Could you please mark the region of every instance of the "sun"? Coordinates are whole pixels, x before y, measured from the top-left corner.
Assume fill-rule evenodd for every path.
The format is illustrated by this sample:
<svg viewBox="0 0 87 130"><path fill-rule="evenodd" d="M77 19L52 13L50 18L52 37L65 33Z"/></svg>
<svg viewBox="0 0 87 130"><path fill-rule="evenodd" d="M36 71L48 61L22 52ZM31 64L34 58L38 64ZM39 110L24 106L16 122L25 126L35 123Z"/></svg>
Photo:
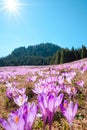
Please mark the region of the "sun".
<svg viewBox="0 0 87 130"><path fill-rule="evenodd" d="M21 3L17 0L2 0L2 2L0 3L2 7L0 7L1 9L0 10L5 11L9 14L10 17L11 15L16 17L18 15L20 7L22 7L20 6L24 4L22 3Z"/></svg>
<svg viewBox="0 0 87 130"><path fill-rule="evenodd" d="M15 16L19 13L18 12L20 4L17 0L4 0L4 7L8 12L11 16L11 14Z"/></svg>
<svg viewBox="0 0 87 130"><path fill-rule="evenodd" d="M8 11L12 12L16 12L18 7L18 2L17 4L16 0L6 0L5 4L5 8L6 7Z"/></svg>
<svg viewBox="0 0 87 130"><path fill-rule="evenodd" d="M22 3L21 0L0 0L0 12L6 12L7 15L8 13L9 18L14 16L17 20L17 17L21 16L20 15L20 11L22 11L23 7L26 6L31 6L31 4L29 2L25 3L26 2Z"/></svg>

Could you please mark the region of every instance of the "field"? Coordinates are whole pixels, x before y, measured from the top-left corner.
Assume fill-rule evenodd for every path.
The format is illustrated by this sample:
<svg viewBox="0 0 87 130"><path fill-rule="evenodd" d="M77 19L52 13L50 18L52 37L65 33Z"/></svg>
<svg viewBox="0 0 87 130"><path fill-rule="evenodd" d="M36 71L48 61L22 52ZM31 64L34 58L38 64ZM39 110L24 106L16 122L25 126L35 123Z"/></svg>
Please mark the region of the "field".
<svg viewBox="0 0 87 130"><path fill-rule="evenodd" d="M22 66L14 67L16 66L10 67L1 67L0 70L0 118L3 118L7 120L9 113L10 113L14 110L15 111L20 108L23 104L19 104L21 103L17 101L20 99L14 99L19 95L14 95L12 87L17 90L22 90L22 88L26 88L25 93L23 92L28 98L26 102L31 102L29 103L35 102L35 104L39 106L38 107L37 113L39 113L36 117L32 126L32 130L40 130L44 129L49 130L71 130L69 129L78 130L87 130L87 59L82 59L84 60L75 61L75 62L58 65L46 66ZM57 97L61 94L63 94L63 98L61 102L61 104L66 100L68 101L68 105L69 104L71 100L74 104L78 103L78 109L74 117L71 122L73 123L72 128L70 128L70 123L66 116L65 117L63 113L61 110L61 106L60 104L54 113L54 111L52 112L51 110L51 114L53 114L53 117L51 123L51 129L49 126L49 114L47 117L45 124L45 128L42 127L44 127L43 118L43 112L39 110L41 110L39 102L37 97L42 94L46 96L49 96L49 94L53 94L50 96ZM50 108L54 110L53 106L52 108L51 105L52 105L49 101L50 106L48 106L48 108L50 112ZM0 130L3 130L2 126L1 128L0 126ZM15 130L17 129L12 129Z"/></svg>

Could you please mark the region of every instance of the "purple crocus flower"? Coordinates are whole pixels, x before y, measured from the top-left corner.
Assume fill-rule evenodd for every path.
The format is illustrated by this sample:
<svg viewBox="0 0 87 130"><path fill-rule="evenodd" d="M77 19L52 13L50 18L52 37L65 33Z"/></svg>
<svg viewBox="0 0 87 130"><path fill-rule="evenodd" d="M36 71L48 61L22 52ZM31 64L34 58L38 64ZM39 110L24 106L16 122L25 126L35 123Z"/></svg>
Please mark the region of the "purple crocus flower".
<svg viewBox="0 0 87 130"><path fill-rule="evenodd" d="M64 83L64 77L62 76L58 76L58 83L61 85L65 84Z"/></svg>
<svg viewBox="0 0 87 130"><path fill-rule="evenodd" d="M0 125L6 130L31 130L32 129L32 125L35 119L37 111L37 107L33 102L30 106L30 104L25 104L16 111L15 111L9 114L11 115L8 116L8 120L7 121L1 118L0 119Z"/></svg>
<svg viewBox="0 0 87 130"><path fill-rule="evenodd" d="M9 117L8 115L8 120L7 121L1 118L0 119L0 125L6 130L24 130L25 120L24 122L23 116L22 109L18 109L17 111L10 113Z"/></svg>
<svg viewBox="0 0 87 130"><path fill-rule="evenodd" d="M61 91L62 87L61 86L56 84L56 80L55 77L51 77L51 79L50 77L48 81L48 79L44 80L40 79L39 82L40 83L35 84L35 89L34 87L33 92L39 95L40 94L44 94L49 95L47 94L53 93L55 95L59 95L57 94ZM54 79L55 79L55 80L54 81Z"/></svg>
<svg viewBox="0 0 87 130"><path fill-rule="evenodd" d="M6 82L6 88L7 86L6 92L6 96L11 99L12 99L13 95L13 91L15 91L15 87L16 88L14 84L13 86L13 83Z"/></svg>
<svg viewBox="0 0 87 130"><path fill-rule="evenodd" d="M13 98L20 95L24 95L26 91L26 88L18 88L20 89L16 88L16 87L18 83L14 82L11 83L7 82L6 85L7 88L6 93L7 97L12 99Z"/></svg>
<svg viewBox="0 0 87 130"><path fill-rule="evenodd" d="M24 94L25 95L19 95L13 98L15 103L19 106L21 106L28 101L28 97Z"/></svg>
<svg viewBox="0 0 87 130"><path fill-rule="evenodd" d="M56 112L61 103L63 98L63 94L61 94L57 97L51 94L50 94L48 98L48 104L47 102L48 106L47 108L48 118L49 122L51 122L53 118L54 113Z"/></svg>
<svg viewBox="0 0 87 130"><path fill-rule="evenodd" d="M66 100L64 100L62 104L60 106L61 111L64 112L68 106L68 101Z"/></svg>
<svg viewBox="0 0 87 130"><path fill-rule="evenodd" d="M17 89L14 85L13 87L11 83L8 83L7 86L6 94L8 98L12 99L12 98L18 94Z"/></svg>
<svg viewBox="0 0 87 130"><path fill-rule="evenodd" d="M29 82L35 82L37 78L37 76L33 76L31 77L27 77L26 81Z"/></svg>
<svg viewBox="0 0 87 130"><path fill-rule="evenodd" d="M12 94L13 88L7 88L6 92L6 96L10 99L12 99L13 95Z"/></svg>
<svg viewBox="0 0 87 130"><path fill-rule="evenodd" d="M18 90L17 88L17 92L21 95L24 95L26 92L26 88L20 88Z"/></svg>
<svg viewBox="0 0 87 130"><path fill-rule="evenodd" d="M77 91L75 87L71 86L64 85L63 88L66 93L71 97L72 95L76 95Z"/></svg>
<svg viewBox="0 0 87 130"><path fill-rule="evenodd" d="M31 130L32 128L33 123L36 117L37 111L37 105L34 104L36 103L32 103L31 106L29 102L27 105L26 103L23 107L24 114L25 124L25 129L23 130Z"/></svg>
<svg viewBox="0 0 87 130"><path fill-rule="evenodd" d="M76 84L82 87L82 89L84 85L84 81L83 80L81 81L76 82Z"/></svg>
<svg viewBox="0 0 87 130"><path fill-rule="evenodd" d="M38 98L38 104L43 117L44 125L46 123L47 115L47 100L48 100L47 96L43 94L44 95L39 95Z"/></svg>
<svg viewBox="0 0 87 130"><path fill-rule="evenodd" d="M14 102L19 106L21 106L26 102L28 101L28 98L25 93L26 89L27 88L21 88L19 89L15 87L14 86L13 88L11 83L8 83L7 86L6 94L8 98L12 99L13 97Z"/></svg>
<svg viewBox="0 0 87 130"><path fill-rule="evenodd" d="M63 94L60 94L57 98L55 95L51 94L47 95L49 96L43 95L39 95L38 97L38 101L39 107L43 117L44 123L45 125L46 121L46 120L48 116L49 125L49 129L51 130L51 125L54 114L57 110L61 103L63 98Z"/></svg>
<svg viewBox="0 0 87 130"><path fill-rule="evenodd" d="M64 101L63 107L62 110L63 114L66 118L70 125L72 125L72 122L77 112L78 107L78 103L75 104L75 106L71 100L69 104L68 105L67 101Z"/></svg>

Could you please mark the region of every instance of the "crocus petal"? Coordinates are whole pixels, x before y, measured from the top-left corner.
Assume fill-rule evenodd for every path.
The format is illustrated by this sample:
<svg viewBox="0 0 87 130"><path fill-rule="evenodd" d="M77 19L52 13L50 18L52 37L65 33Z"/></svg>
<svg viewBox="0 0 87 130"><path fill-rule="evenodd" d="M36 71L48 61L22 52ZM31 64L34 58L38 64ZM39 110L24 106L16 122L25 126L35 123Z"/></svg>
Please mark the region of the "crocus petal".
<svg viewBox="0 0 87 130"><path fill-rule="evenodd" d="M36 116L37 110L37 106L34 104L33 103L30 109L30 112L28 114L27 123L31 124L30 125L30 127L31 127L33 123Z"/></svg>
<svg viewBox="0 0 87 130"><path fill-rule="evenodd" d="M15 97L14 96L14 101L18 106L22 106L26 101L27 103L28 97L25 95L19 95Z"/></svg>
<svg viewBox="0 0 87 130"><path fill-rule="evenodd" d="M22 116L19 120L18 125L18 130L24 130L25 122Z"/></svg>
<svg viewBox="0 0 87 130"><path fill-rule="evenodd" d="M38 102L40 110L43 116L44 122L46 121L47 115L46 109L44 105L44 103L43 99L44 101L43 96L38 96Z"/></svg>
<svg viewBox="0 0 87 130"><path fill-rule="evenodd" d="M78 103L76 103L73 109L73 116L75 116L77 112L78 108Z"/></svg>
<svg viewBox="0 0 87 130"><path fill-rule="evenodd" d="M67 109L68 105L68 101L66 100L64 100L64 101L60 106L61 111L63 112Z"/></svg>
<svg viewBox="0 0 87 130"><path fill-rule="evenodd" d="M48 108L50 112L53 112L54 110L54 105L55 101L53 100L55 100L53 95L51 94L48 99Z"/></svg>
<svg viewBox="0 0 87 130"><path fill-rule="evenodd" d="M63 113L70 125L71 123L72 125L72 122L74 118L77 111L78 106L77 103L74 105L76 106L74 106L72 101L69 102L71 103L69 103L67 108L63 111Z"/></svg>
<svg viewBox="0 0 87 130"><path fill-rule="evenodd" d="M56 98L55 103L55 113L61 103L63 99L64 94L61 94Z"/></svg>
<svg viewBox="0 0 87 130"><path fill-rule="evenodd" d="M7 130L11 130L10 124L5 120L1 118L0 119L0 124L3 128Z"/></svg>

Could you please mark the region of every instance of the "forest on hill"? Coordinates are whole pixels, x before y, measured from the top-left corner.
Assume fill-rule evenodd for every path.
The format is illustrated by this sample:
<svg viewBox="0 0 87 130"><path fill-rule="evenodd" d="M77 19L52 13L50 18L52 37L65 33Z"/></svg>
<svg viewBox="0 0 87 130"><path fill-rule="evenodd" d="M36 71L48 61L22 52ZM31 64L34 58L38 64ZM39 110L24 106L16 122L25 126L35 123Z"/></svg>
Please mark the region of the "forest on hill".
<svg viewBox="0 0 87 130"><path fill-rule="evenodd" d="M84 58L86 58L87 56L87 49L83 44L81 48L75 49L73 46L71 50L67 48L65 48L65 49L57 45L50 43L42 43L42 44L31 46L27 47L29 48L22 47L15 49L12 53L5 57L0 58L0 66L11 66L28 65L45 65L58 64L65 63L77 60Z"/></svg>

